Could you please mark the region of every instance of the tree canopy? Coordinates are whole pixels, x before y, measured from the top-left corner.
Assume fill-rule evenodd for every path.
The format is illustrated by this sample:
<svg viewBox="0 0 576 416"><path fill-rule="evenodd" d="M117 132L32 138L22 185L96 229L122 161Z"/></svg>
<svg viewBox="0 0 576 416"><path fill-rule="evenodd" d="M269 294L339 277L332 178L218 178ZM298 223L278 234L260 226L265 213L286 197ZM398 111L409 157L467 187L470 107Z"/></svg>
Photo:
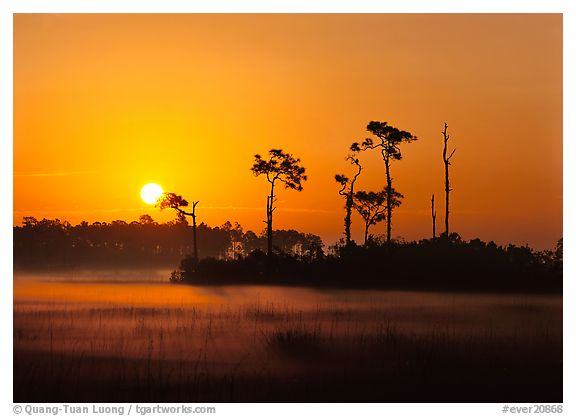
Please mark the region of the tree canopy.
<svg viewBox="0 0 576 416"><path fill-rule="evenodd" d="M283 152L283 149L270 149L269 154L270 158L267 160L263 159L261 155L257 154L254 156L255 160L251 170L255 176L264 174L269 182L272 184L277 180L281 181L287 189L293 189L297 191L302 191L303 187L302 182L307 180L305 173L305 168L299 165L301 159L295 158L290 154Z"/></svg>
<svg viewBox="0 0 576 416"><path fill-rule="evenodd" d="M357 151L380 148L384 159L402 160L402 156L399 145L404 142L407 143L417 140L417 137L407 131L401 130L388 124L387 122L371 121L367 126L367 130L379 139L380 143L375 143L371 137L367 138L360 144L356 142L352 144L352 150Z"/></svg>

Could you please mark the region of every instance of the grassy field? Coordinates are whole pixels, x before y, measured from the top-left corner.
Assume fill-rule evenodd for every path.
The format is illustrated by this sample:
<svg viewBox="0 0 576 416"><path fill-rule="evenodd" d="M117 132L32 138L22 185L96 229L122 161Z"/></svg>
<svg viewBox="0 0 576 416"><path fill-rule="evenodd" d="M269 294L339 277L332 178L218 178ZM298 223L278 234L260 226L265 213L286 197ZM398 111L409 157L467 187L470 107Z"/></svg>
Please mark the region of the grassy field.
<svg viewBox="0 0 576 416"><path fill-rule="evenodd" d="M14 402L134 401L139 402L542 402L562 402L562 302L560 296L463 294L411 292L354 291L254 287L196 288L154 283L47 282L14 280Z"/></svg>

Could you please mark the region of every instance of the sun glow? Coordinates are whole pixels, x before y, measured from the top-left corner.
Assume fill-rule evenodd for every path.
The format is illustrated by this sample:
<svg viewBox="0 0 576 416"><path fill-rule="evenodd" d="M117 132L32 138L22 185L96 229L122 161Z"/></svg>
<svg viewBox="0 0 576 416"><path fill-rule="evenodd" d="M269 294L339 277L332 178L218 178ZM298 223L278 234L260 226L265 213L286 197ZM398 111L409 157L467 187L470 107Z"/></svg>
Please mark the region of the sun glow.
<svg viewBox="0 0 576 416"><path fill-rule="evenodd" d="M162 195L163 191L162 187L155 183L149 183L143 186L140 193L142 200L148 204L155 204L160 196Z"/></svg>

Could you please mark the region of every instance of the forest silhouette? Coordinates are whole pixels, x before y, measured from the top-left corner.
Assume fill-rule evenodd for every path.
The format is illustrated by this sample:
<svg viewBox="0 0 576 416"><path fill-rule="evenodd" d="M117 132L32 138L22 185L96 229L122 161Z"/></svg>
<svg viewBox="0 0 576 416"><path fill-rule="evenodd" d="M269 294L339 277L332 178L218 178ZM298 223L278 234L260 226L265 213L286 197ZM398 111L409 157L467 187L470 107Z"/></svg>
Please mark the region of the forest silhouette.
<svg viewBox="0 0 576 416"><path fill-rule="evenodd" d="M180 219L160 224L149 215L142 215L139 220L128 223L122 220L89 223L84 221L76 225L57 219L45 219L39 220L33 217L24 217L22 226L14 226L14 270L56 271L78 268L99 268L124 267L128 268L149 267L175 267L185 255L194 251L193 231L184 219ZM240 224L228 222L214 228L202 222L198 226L198 251L200 258L212 258L232 260L255 250L266 250L266 233L257 234L252 231L244 231ZM276 249L286 253L302 248L305 252L309 247L322 245L320 237L291 230L274 230Z"/></svg>
<svg viewBox="0 0 576 416"><path fill-rule="evenodd" d="M90 267L130 267L173 266L180 261L180 266L171 273L170 281L176 283L211 284L266 284L442 290L537 291L560 291L562 287L562 239L553 250L536 251L527 246L501 245L476 239L465 241L456 232L449 232L449 197L452 190L449 179L449 168L455 149L448 154L447 145L449 137L447 122L442 130L445 201L445 231L436 237L436 212L432 193L432 238L406 242L392 238L392 212L401 205L403 195L392 186L391 163L402 159L399 145L417 140L414 135L383 122L371 121L365 129L373 136L351 144L346 160L356 169L352 178L337 173L334 178L341 187L338 192L345 200L344 238L333 246L327 248L319 236L292 230L274 230L272 225L273 215L277 207L277 182L289 190L302 191L307 176L299 158L280 149L270 149L268 160L256 153L251 170L255 176L265 176L270 186L266 202L266 228L259 233L244 230L240 224L228 221L221 226L211 227L203 222L197 225L197 200L191 203L176 193L166 192L157 200L156 208L176 210L176 219L160 225L147 214L130 223L122 221L83 223L74 226L65 221L24 217L23 226L14 228L14 269L51 270ZM363 171L359 155L372 149L380 152L385 168L385 185L381 191L356 190L355 186ZM363 245L358 245L351 237L352 213L354 209L364 221ZM381 237L369 234L370 227L382 221L386 221L386 234ZM187 217L192 217L192 230L188 225Z"/></svg>

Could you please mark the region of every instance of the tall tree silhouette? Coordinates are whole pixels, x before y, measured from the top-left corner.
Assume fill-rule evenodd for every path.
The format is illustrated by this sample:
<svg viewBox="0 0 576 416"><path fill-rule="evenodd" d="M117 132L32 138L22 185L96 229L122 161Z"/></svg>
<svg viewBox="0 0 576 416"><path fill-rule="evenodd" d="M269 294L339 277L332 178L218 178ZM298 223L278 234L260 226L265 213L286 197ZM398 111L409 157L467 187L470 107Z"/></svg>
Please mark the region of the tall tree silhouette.
<svg viewBox="0 0 576 416"><path fill-rule="evenodd" d="M372 138L367 138L360 144L355 142L352 146L353 151L362 151L370 149L379 149L385 164L387 185L386 186L386 216L387 228L386 239L388 245L391 240L392 218L392 212L394 208L394 194L393 196L394 189L392 185L392 178L390 172L390 165L392 160L402 160L402 155L399 147L401 143L409 143L418 139L409 132L401 130L390 125L386 122L372 121L367 126L367 130L375 136L378 140L376 143Z"/></svg>
<svg viewBox="0 0 576 416"><path fill-rule="evenodd" d="M365 223L364 234L364 245L366 245L368 241L370 226L374 225L386 218L387 209L386 204L388 199L388 195L390 194L393 207L400 206L402 195L394 190L390 191L385 188L384 190L377 192L357 191L354 196L354 207L363 219Z"/></svg>
<svg viewBox="0 0 576 416"><path fill-rule="evenodd" d="M449 171L450 161L456 150L457 149L453 149L449 156L447 156L447 144L450 137L447 131L448 126L445 122L443 133L442 131L444 144L443 151L443 159L445 170L445 234L448 239L449 235L449 198L450 192L454 189L450 188L449 175Z"/></svg>
<svg viewBox="0 0 576 416"><path fill-rule="evenodd" d="M177 211L178 219L182 222L186 216L192 216L193 240L193 257L196 265L198 262L197 235L197 226L195 209L199 202L199 201L192 202L192 209L189 213L181 208L189 206L189 203L181 196L174 193L164 192L155 205L162 210L167 209L173 209Z"/></svg>
<svg viewBox="0 0 576 416"><path fill-rule="evenodd" d="M354 203L354 186L356 181L362 170L362 167L356 154L354 153L347 156L346 160L357 167L357 170L355 174L351 179L342 174L335 174L335 180L343 187L339 190L339 194L345 198L345 207L346 213L344 222L346 245L348 246L351 241L351 216Z"/></svg>
<svg viewBox="0 0 576 416"><path fill-rule="evenodd" d="M308 179L305 173L305 168L299 165L301 159L295 158L290 154L284 152L280 149L271 149L269 152L269 159L265 160L258 154L255 155L254 163L251 170L255 176L265 175L267 180L270 184L270 193L267 199L265 223L267 227L267 251L268 255L272 255L273 221L273 213L276 209L275 205L275 187L276 181L281 181L286 189L292 189L298 191L303 191L302 182Z"/></svg>

